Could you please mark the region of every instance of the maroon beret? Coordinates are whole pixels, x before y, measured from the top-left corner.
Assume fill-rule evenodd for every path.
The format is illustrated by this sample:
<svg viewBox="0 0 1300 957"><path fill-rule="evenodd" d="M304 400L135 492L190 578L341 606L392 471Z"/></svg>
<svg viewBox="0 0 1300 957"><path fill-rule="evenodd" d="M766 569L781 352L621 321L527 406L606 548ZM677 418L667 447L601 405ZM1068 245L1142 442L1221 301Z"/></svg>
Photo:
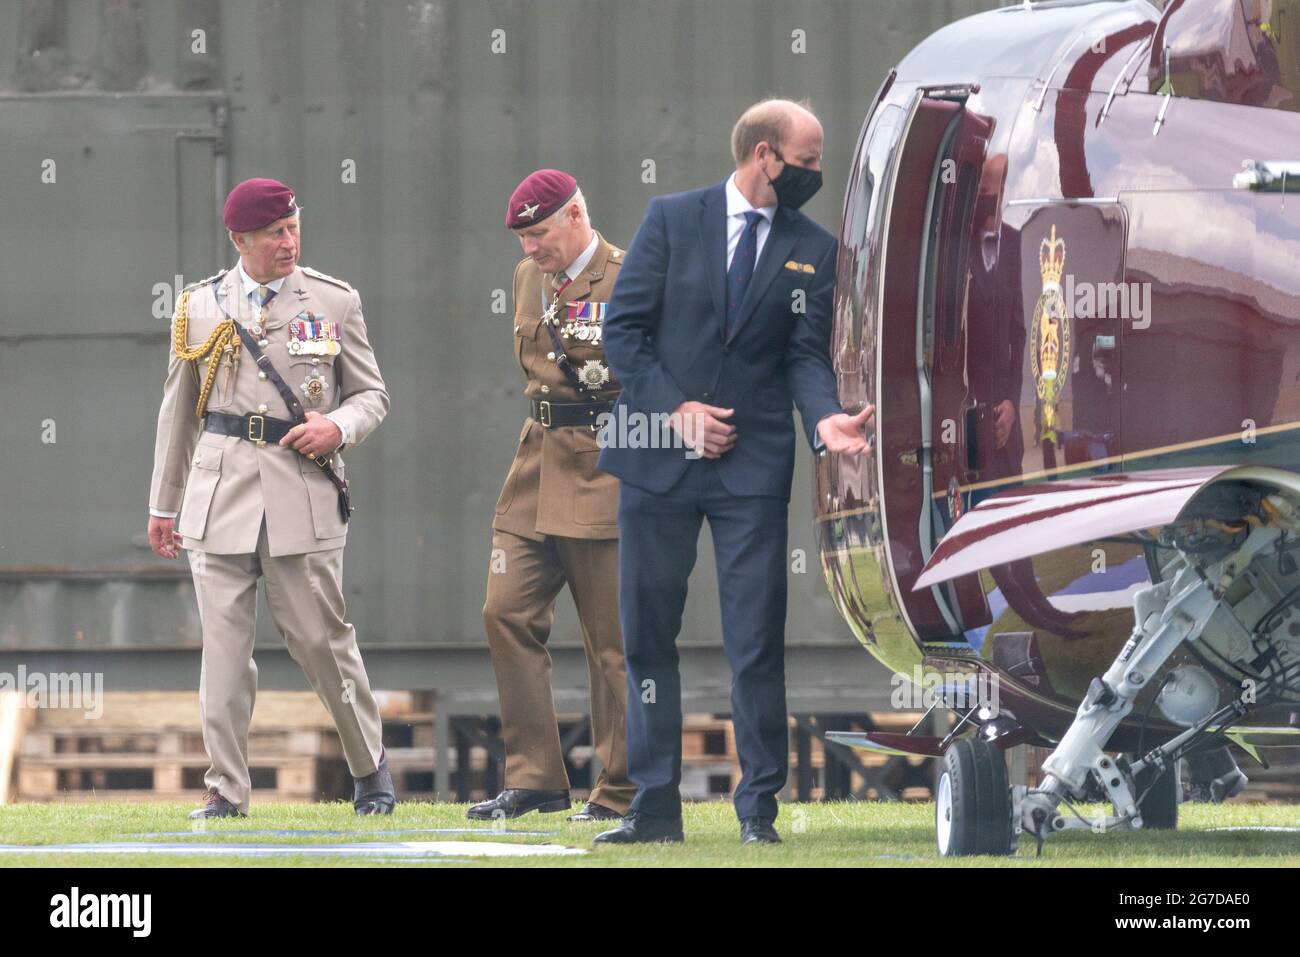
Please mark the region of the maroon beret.
<svg viewBox="0 0 1300 957"><path fill-rule="evenodd" d="M247 232L257 230L299 211L293 192L288 186L274 179L256 178L243 181L231 190L224 204L223 221L228 230L235 232Z"/></svg>
<svg viewBox="0 0 1300 957"><path fill-rule="evenodd" d="M575 178L563 171L552 169L541 169L532 173L517 186L510 197L506 217L506 226L511 229L517 229L537 224L559 210L576 194L578 187Z"/></svg>

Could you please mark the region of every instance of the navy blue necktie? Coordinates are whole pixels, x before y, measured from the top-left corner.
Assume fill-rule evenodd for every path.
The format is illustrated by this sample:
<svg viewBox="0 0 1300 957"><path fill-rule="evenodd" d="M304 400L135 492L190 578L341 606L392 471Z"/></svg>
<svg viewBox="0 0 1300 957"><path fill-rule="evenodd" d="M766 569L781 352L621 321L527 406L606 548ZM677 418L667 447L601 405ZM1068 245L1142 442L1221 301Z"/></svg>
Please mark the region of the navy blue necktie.
<svg viewBox="0 0 1300 957"><path fill-rule="evenodd" d="M733 256L727 275L727 310L726 321L723 332L725 342L738 322L741 309L747 287L754 271L757 255L757 229L763 215L752 210L744 213L746 221Z"/></svg>

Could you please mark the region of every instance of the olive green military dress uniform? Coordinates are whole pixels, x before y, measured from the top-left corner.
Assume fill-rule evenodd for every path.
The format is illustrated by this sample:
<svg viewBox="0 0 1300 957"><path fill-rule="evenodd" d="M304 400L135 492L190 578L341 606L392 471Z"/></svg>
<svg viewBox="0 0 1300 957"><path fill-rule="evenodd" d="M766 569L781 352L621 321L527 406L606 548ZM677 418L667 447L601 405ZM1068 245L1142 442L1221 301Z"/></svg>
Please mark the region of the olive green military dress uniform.
<svg viewBox="0 0 1300 957"><path fill-rule="evenodd" d="M284 420L292 418L283 398L246 349L217 349L202 360L178 358L178 347L193 352L228 318L246 327L306 411L318 410L339 425L348 446L359 444L386 416L390 400L367 335L358 294L348 284L305 267L296 267L263 309L251 303L237 267L187 289L179 300L167 377L158 422L150 505L152 514L173 514L190 561L200 615L203 642L200 705L204 742L211 763L204 782L246 814L250 796L247 744L258 673L253 658L257 581L265 578L267 602L278 630L337 726L351 774L359 778L375 773L381 754L381 719L345 608L341 579L347 530L335 487L313 460L288 447L207 431L195 412L212 361L218 364L206 396L205 413L262 414ZM346 471L337 451L330 459L340 479Z"/></svg>
<svg viewBox="0 0 1300 957"><path fill-rule="evenodd" d="M609 375L600 340L600 323L624 255L596 232L597 248L581 273L557 294L555 276L543 273L530 258L521 261L514 272L514 350L526 378L525 394L536 410L524 423L518 447L496 507L484 623L497 680L506 752L506 789L569 790L550 682L552 663L547 648L558 593L567 582L578 612L588 663L594 748L603 770L588 800L623 814L636 790L626 776L626 682L618 609L618 481L597 469L598 445L595 429L585 424L547 427L549 403L567 404L609 400L618 396L619 386ZM554 303L554 329L578 376L593 387L579 389L560 369L546 323L544 303Z"/></svg>

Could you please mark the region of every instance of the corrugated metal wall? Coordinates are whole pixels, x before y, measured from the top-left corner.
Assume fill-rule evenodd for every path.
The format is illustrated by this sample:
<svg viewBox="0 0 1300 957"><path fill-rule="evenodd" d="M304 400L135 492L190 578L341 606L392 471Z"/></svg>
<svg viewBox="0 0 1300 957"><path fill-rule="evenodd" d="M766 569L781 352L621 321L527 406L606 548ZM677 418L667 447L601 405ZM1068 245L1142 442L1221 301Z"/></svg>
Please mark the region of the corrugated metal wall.
<svg viewBox="0 0 1300 957"><path fill-rule="evenodd" d="M524 414L508 316L492 312L494 291L508 288L519 245L502 226L505 199L518 178L540 166L561 166L579 177L599 230L626 246L650 196L716 182L727 174L729 128L743 107L769 93L809 98L826 125L825 188L807 211L834 230L856 135L869 101L888 68L918 39L950 20L1000 4L995 0L608 0L364 2L357 0L26 0L0 6L0 258L5 290L0 308L0 648L183 644L198 641L189 585L149 552L143 537L155 415L165 363L168 297L157 289L209 275L235 258L220 231L217 196L227 184L264 174L290 182L304 207L304 261L358 287L394 406L385 426L348 460L358 507L344 573L351 613L364 643L482 645L480 617L492 510ZM791 508L791 545L810 559L791 579L789 642L851 640L829 603L814 555L807 457L802 451ZM683 641L718 642L719 622L711 557L705 549L693 582ZM575 620L564 598L555 641L577 641ZM793 52L793 31L805 31L806 52ZM642 182L647 159L654 163L656 182ZM194 30L202 30L207 50L195 52ZM55 182L42 182L52 159Z"/></svg>

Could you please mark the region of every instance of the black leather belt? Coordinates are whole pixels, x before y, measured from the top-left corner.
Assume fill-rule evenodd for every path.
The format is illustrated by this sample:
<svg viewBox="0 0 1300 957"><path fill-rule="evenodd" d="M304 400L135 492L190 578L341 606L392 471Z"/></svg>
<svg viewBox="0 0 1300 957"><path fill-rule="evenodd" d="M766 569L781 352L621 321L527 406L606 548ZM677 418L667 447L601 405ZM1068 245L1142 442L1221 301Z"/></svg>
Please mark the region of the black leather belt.
<svg viewBox="0 0 1300 957"><path fill-rule="evenodd" d="M596 402L568 403L556 403L545 400L532 399L531 404L531 416L546 428L587 425L594 431L597 427L597 418L602 414L611 412L614 404L612 400Z"/></svg>
<svg viewBox="0 0 1300 957"><path fill-rule="evenodd" d="M293 422L255 413L250 413L243 415L231 415L208 411L205 421L205 431L243 438L255 443L260 447L270 444L277 444L295 426Z"/></svg>

